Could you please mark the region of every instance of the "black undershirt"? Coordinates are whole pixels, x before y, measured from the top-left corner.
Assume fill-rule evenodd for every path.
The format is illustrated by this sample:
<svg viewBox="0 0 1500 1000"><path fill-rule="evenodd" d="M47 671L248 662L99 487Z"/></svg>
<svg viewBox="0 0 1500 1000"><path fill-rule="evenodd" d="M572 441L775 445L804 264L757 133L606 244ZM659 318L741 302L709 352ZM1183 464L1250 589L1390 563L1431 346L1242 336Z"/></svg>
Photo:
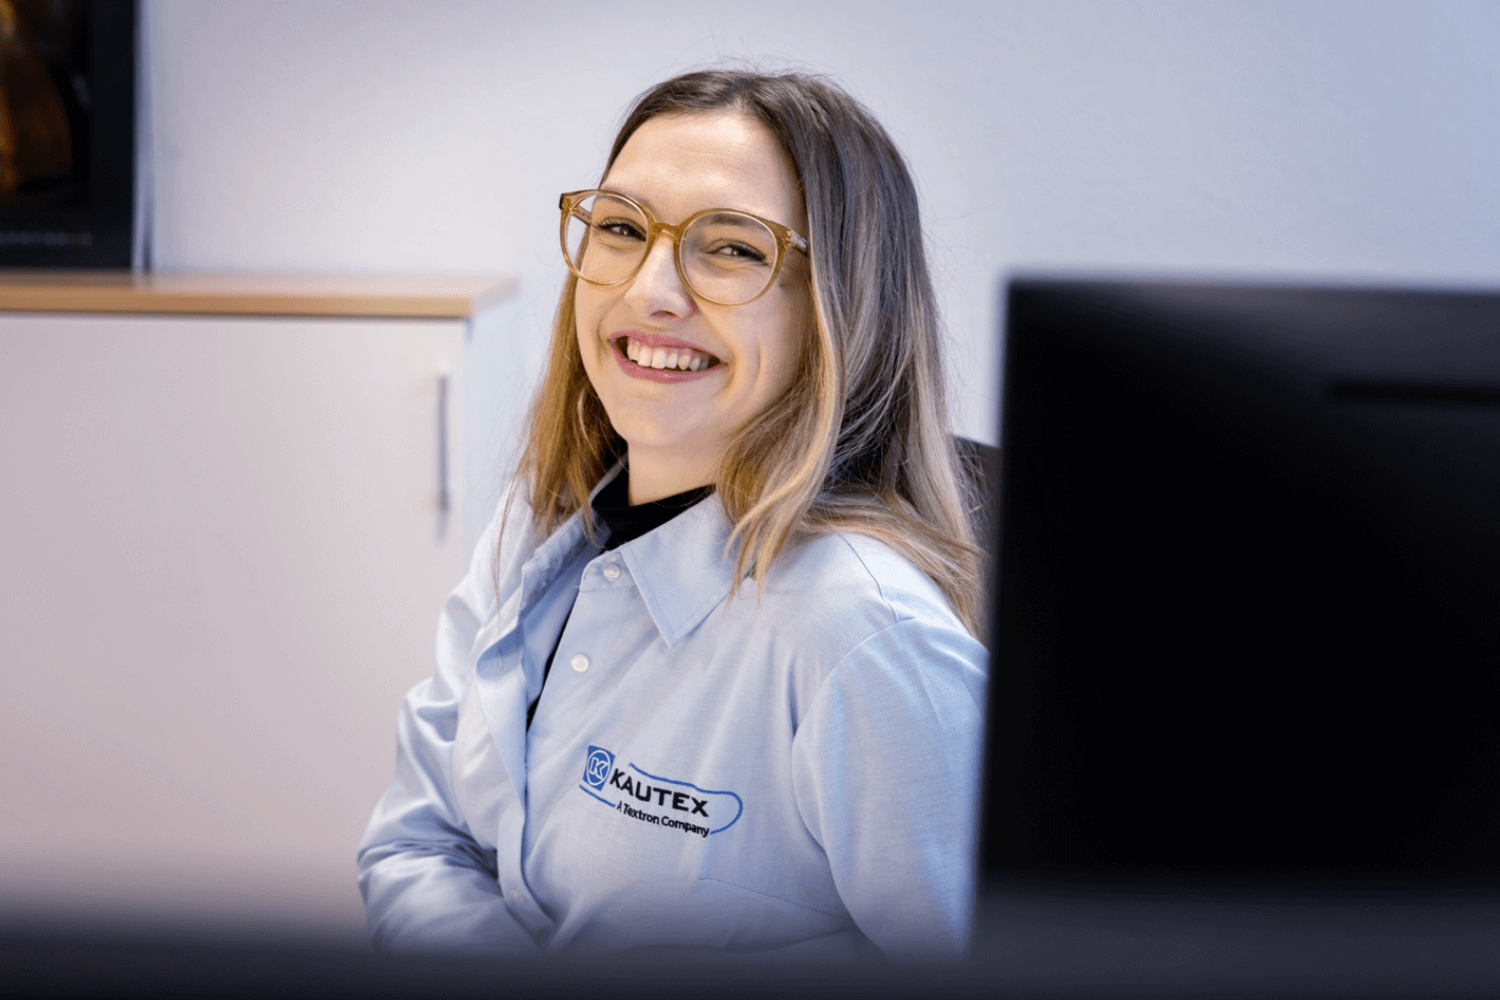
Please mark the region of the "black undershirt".
<svg viewBox="0 0 1500 1000"><path fill-rule="evenodd" d="M609 529L609 536L602 551L610 551L655 529L708 496L714 489L710 486L700 487L652 502L630 505L628 497L628 467L598 492L592 503L592 507L599 520Z"/></svg>
<svg viewBox="0 0 1500 1000"><path fill-rule="evenodd" d="M704 486L655 501L633 505L629 504L628 473L628 467L596 494L591 507L597 518L610 532L602 551L610 551L659 527L712 493L712 486ZM544 667L543 688L571 613L571 607ZM528 730L541 694L528 706L527 721Z"/></svg>

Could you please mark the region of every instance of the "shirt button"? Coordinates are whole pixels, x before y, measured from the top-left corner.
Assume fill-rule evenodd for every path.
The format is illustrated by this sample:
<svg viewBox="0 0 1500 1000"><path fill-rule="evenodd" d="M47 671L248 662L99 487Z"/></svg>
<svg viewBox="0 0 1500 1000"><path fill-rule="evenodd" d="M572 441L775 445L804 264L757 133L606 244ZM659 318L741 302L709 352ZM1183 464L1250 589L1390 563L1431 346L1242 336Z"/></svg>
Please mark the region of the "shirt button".
<svg viewBox="0 0 1500 1000"><path fill-rule="evenodd" d="M588 657L583 654L578 654L571 658L571 665L574 670L581 673L587 670L590 664Z"/></svg>
<svg viewBox="0 0 1500 1000"><path fill-rule="evenodd" d="M621 572L618 564L610 563L603 568L602 573L606 580L613 582L619 578Z"/></svg>

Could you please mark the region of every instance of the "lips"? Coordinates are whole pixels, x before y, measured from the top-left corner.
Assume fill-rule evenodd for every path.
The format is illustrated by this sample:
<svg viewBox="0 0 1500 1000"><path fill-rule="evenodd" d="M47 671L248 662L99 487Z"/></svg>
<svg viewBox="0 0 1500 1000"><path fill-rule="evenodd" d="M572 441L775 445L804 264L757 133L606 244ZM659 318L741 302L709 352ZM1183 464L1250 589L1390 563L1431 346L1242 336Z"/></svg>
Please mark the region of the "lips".
<svg viewBox="0 0 1500 1000"><path fill-rule="evenodd" d="M625 373L645 380L668 384L705 377L723 367L723 362L717 357L680 340L662 335L630 332L614 336L611 342L616 361Z"/></svg>

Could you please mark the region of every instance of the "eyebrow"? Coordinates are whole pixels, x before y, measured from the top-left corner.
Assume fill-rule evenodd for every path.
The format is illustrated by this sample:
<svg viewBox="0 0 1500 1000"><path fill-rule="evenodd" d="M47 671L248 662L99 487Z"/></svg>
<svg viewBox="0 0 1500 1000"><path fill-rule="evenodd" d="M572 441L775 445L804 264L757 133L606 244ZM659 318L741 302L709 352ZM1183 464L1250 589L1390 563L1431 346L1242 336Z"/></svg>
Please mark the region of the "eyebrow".
<svg viewBox="0 0 1500 1000"><path fill-rule="evenodd" d="M657 210L648 199L624 189L620 188L613 188L601 186L598 190L607 193L622 195L634 201L649 210L654 215Z"/></svg>
<svg viewBox="0 0 1500 1000"><path fill-rule="evenodd" d="M652 215L660 219L659 210L653 205L649 199L622 188L615 188L601 187L599 190L609 193L619 194L629 198L648 210ZM703 211L727 213L738 213L744 215L760 216L760 213L753 212L747 209L742 209L725 206L713 206L707 209L699 209ZM698 212L690 212L687 217L698 214ZM735 224L743 226L748 224L738 222Z"/></svg>
<svg viewBox="0 0 1500 1000"><path fill-rule="evenodd" d="M737 227L750 229L761 228L758 224L746 218L748 214L736 209L711 209L710 212L720 213L719 217L709 216L713 220L720 223Z"/></svg>

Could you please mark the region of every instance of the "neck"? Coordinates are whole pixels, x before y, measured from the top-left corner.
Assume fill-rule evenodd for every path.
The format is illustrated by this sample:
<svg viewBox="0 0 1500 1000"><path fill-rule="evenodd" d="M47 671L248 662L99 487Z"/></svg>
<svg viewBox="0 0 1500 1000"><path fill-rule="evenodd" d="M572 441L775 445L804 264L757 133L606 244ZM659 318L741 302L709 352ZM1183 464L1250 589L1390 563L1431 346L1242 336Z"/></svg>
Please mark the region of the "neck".
<svg viewBox="0 0 1500 1000"><path fill-rule="evenodd" d="M709 485L713 482L717 456L710 460L687 457L669 452L664 453L630 447L628 451L629 469L629 504L634 505L651 502L696 488Z"/></svg>

